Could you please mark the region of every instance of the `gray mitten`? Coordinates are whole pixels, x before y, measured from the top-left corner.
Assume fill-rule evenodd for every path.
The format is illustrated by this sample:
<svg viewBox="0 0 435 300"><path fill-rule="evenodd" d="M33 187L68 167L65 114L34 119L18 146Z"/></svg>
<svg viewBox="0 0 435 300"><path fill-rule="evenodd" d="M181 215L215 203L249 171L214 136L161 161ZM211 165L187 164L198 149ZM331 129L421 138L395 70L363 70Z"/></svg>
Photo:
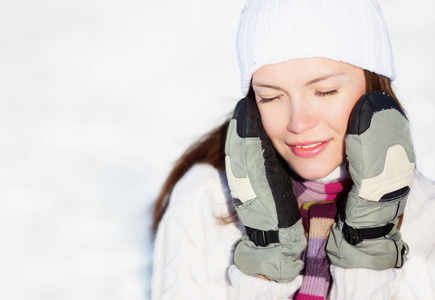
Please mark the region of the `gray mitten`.
<svg viewBox="0 0 435 300"><path fill-rule="evenodd" d="M246 98L239 101L235 109L233 117L230 122L225 146L226 160L226 171L229 185L238 217L245 227L247 235L242 238L236 245L234 256L234 262L243 273L254 276L263 275L270 279L280 282L288 282L294 279L303 268L303 263L299 258L300 254L306 247L307 243L296 198L293 192L287 164L277 153L263 128L259 111L256 102L252 99Z"/></svg>
<svg viewBox="0 0 435 300"><path fill-rule="evenodd" d="M415 166L415 158L408 120L398 103L390 96L381 92L372 92L362 96L354 108L350 116L347 134L345 141L349 170L354 185L339 211L339 219L332 227L327 247L328 256L332 264L345 268L351 268L355 267L382 270L394 267L400 267L404 264L409 247L403 241L398 228L399 217L403 214L409 192L412 184Z"/></svg>

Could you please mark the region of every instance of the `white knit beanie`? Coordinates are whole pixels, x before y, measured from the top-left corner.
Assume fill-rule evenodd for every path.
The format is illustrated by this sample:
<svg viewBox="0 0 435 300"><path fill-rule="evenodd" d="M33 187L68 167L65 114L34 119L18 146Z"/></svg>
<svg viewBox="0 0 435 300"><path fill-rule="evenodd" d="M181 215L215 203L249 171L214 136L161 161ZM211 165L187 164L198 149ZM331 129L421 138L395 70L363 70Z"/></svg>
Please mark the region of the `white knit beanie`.
<svg viewBox="0 0 435 300"><path fill-rule="evenodd" d="M242 91L245 96L248 91L252 75L262 66L286 61L294 59L318 57L345 62L355 66L387 77L394 81L395 74L392 51L386 26L379 6L376 0L247 0L241 16L237 41L238 55L241 72Z"/></svg>

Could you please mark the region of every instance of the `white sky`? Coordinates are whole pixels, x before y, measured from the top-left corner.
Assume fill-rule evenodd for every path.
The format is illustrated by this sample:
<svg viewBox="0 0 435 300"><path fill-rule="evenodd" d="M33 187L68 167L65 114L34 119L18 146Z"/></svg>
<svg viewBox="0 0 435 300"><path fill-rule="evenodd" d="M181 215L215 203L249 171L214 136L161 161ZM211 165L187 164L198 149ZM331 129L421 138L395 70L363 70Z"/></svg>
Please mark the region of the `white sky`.
<svg viewBox="0 0 435 300"><path fill-rule="evenodd" d="M236 29L243 1L104 0L19 0L0 3L0 299L148 299L150 262L149 215L146 211L173 162L192 141L222 121L241 96L235 46ZM435 88L433 72L435 68L435 0L416 0L412 2L401 0L379 0L389 27L396 60L397 78L395 85L411 120L419 168L430 180L435 180L434 138Z"/></svg>

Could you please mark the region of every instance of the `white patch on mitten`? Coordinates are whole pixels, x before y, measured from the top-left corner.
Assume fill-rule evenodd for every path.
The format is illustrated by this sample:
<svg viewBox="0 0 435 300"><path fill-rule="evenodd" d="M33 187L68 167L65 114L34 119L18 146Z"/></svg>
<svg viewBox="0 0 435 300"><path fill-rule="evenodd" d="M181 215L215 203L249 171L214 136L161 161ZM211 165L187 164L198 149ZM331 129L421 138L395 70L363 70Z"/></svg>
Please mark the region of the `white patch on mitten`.
<svg viewBox="0 0 435 300"><path fill-rule="evenodd" d="M402 145L396 144L398 145L391 146L387 151L385 163L382 173L374 177L362 180L359 196L367 200L374 201L379 201L384 195L400 189L407 186L411 189L415 167L415 163L411 163L408 158L406 151Z"/></svg>
<svg viewBox="0 0 435 300"><path fill-rule="evenodd" d="M238 199L243 203L249 200L251 200L257 197L254 191L250 182L249 178L239 178L235 177L231 167L230 157L228 155L225 157L226 165L226 171L228 183L231 191L231 196L236 199Z"/></svg>

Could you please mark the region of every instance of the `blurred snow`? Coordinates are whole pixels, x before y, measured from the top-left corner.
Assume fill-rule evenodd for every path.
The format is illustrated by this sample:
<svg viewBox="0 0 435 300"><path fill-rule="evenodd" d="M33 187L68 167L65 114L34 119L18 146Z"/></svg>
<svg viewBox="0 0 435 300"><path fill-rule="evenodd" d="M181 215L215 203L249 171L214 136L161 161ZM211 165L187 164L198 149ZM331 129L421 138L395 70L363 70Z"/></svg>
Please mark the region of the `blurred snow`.
<svg viewBox="0 0 435 300"><path fill-rule="evenodd" d="M0 299L148 299L152 246L149 231L150 215L148 210L173 162L190 143L223 120L241 96L235 46L236 31L243 0L228 1L120 0L19 0L0 3ZM435 86L432 74L435 66L435 0L416 0L411 3L404 0L380 0L389 27L396 60L398 94L409 114L414 136L419 168L430 180L435 180L434 138Z"/></svg>

